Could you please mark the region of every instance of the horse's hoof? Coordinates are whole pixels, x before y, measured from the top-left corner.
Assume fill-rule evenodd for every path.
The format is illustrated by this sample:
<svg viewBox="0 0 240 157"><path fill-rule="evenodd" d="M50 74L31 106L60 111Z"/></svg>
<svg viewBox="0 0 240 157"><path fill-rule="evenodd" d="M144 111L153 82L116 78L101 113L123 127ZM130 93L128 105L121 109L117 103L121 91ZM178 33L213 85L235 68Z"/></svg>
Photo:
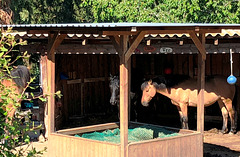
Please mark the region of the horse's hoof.
<svg viewBox="0 0 240 157"><path fill-rule="evenodd" d="M222 134L226 134L228 131L228 129L223 129L225 130L222 130L218 133Z"/></svg>
<svg viewBox="0 0 240 157"><path fill-rule="evenodd" d="M233 132L229 132L229 135L234 135L234 133Z"/></svg>
<svg viewBox="0 0 240 157"><path fill-rule="evenodd" d="M229 135L231 135L236 134L236 130L231 130L229 133Z"/></svg>

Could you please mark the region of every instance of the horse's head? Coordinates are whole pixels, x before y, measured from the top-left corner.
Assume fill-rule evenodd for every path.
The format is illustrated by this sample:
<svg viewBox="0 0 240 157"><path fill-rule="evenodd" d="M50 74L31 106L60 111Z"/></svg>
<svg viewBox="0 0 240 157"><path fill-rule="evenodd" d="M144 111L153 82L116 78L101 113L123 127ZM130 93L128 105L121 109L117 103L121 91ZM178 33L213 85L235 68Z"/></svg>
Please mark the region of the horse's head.
<svg viewBox="0 0 240 157"><path fill-rule="evenodd" d="M145 82L141 85L142 95L141 102L143 106L147 106L150 104L148 104L155 95L156 94L156 90L155 83L152 82L152 80L150 80Z"/></svg>
<svg viewBox="0 0 240 157"><path fill-rule="evenodd" d="M119 103L119 83L120 85L119 81L119 77L117 76L111 76L110 79L110 83L109 85L111 94L110 103L113 105L117 105L115 104Z"/></svg>

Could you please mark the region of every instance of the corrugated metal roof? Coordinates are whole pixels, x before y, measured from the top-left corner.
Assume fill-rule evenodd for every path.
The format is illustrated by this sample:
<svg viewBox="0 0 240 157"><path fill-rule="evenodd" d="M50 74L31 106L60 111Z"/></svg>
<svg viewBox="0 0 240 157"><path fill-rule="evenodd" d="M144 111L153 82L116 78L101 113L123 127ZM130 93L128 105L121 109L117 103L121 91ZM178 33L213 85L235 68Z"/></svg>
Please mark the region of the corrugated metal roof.
<svg viewBox="0 0 240 157"><path fill-rule="evenodd" d="M112 30L116 31L121 30L130 31L133 27L137 30L170 30L168 31L181 29L188 30L194 30L197 28L203 29L208 32L208 30L215 29L215 30L220 29L223 31L220 33L209 33L205 35L208 37L223 37L227 35L232 36L240 36L240 24L213 24L191 23L64 23L62 24L27 24L5 25L0 25L5 28L11 27L15 30L20 31L24 31L16 34L21 37L36 38L44 38L48 36L48 31L63 31L68 34L68 38L105 38L106 36L101 35L97 34L104 30L105 31ZM185 37L189 37L189 34L182 34L181 31L177 34L167 34L162 34L148 34L144 37L157 38L170 38L177 37L175 38ZM25 32L30 30L34 31L34 34L28 34ZM95 27L97 29L91 29ZM33 33L32 31L27 33ZM87 32L84 28L86 28ZM81 34L86 33L88 34Z"/></svg>
<svg viewBox="0 0 240 157"><path fill-rule="evenodd" d="M232 37L240 37L240 30L234 30L226 29L222 29L222 32L220 33L210 33L206 34L206 37L223 37L227 36ZM178 38L189 37L189 34L147 34L146 33L145 38L171 38L175 37ZM49 35L45 33L41 34L29 34L26 32L16 32L11 34L17 37L26 38L47 38L48 36ZM67 34L67 37L70 38L74 39L79 38L109 38L105 35L93 34Z"/></svg>
<svg viewBox="0 0 240 157"><path fill-rule="evenodd" d="M4 27L23 27L21 28L28 27L33 27L31 28L38 27L46 28L55 27L240 27L240 24L216 24L198 23L129 23L125 22L127 23L71 23L53 24L23 24L5 25L1 25Z"/></svg>

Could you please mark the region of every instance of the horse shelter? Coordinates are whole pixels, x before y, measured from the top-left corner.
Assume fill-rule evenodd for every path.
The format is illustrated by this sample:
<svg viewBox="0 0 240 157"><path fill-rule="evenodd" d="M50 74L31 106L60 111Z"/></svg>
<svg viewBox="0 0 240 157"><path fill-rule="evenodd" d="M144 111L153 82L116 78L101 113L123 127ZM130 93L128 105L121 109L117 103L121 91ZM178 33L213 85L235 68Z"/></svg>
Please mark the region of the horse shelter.
<svg viewBox="0 0 240 157"><path fill-rule="evenodd" d="M89 23L85 24L69 24L3 25L3 28L10 27L14 30L19 31L19 37L24 38L33 43L21 48L22 52L26 50L30 53L41 53L42 86L45 93L49 92L53 93L60 89L63 94L63 102L59 103L53 96L49 97L47 110L48 150L48 156L122 156L120 157L133 156L203 156L204 107L203 105L204 97L205 74L210 75L219 74L230 75L230 66L224 66L228 62L228 57L230 49L234 52L233 56L234 64L234 74L239 78L239 40L238 35L235 39L235 34L229 37L229 32L240 29L240 25L236 24L178 24L150 23ZM184 74L197 78L199 88L197 114L197 131L163 127L180 134L174 137L158 138L136 142L128 142L128 128L131 126L143 126L144 124L129 121L129 93L132 80L131 71L138 68L143 63L148 65L139 71L146 71L145 76L150 77L157 74L163 74L169 67L173 73ZM120 80L120 122L116 122L66 129L62 129L56 125L58 122L57 110L60 105L65 120L69 118L72 114L79 115L85 114L89 111L97 112L102 110L96 104L93 108L90 95L96 95L99 93L101 98L93 98L99 105L109 100L104 93L109 90L106 85L109 80L109 73L114 74L119 74ZM105 142L77 137L72 135L120 128L120 143ZM69 102L78 95L81 95L78 100L80 105L73 105L74 107L68 108L75 102ZM99 85L104 90L96 89L92 89L95 85ZM80 94L69 94L74 89ZM175 66L163 64L172 62ZM86 98L90 103L86 106ZM219 56L213 54L224 53ZM26 32L22 36L20 32Z"/></svg>

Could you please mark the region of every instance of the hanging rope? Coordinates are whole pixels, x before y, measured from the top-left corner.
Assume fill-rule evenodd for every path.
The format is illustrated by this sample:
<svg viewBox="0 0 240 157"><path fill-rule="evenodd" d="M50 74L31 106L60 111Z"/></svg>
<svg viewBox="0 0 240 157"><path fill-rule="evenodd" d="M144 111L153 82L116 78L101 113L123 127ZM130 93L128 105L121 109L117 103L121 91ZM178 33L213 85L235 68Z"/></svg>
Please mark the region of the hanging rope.
<svg viewBox="0 0 240 157"><path fill-rule="evenodd" d="M234 76L233 75L233 64L232 53L232 49L230 49L230 65L231 75L227 78L227 82L230 84L235 84L237 80L238 79Z"/></svg>
<svg viewBox="0 0 240 157"><path fill-rule="evenodd" d="M232 64L233 66L232 53L232 49L230 49L230 65L231 71L231 75L233 75L233 67Z"/></svg>

